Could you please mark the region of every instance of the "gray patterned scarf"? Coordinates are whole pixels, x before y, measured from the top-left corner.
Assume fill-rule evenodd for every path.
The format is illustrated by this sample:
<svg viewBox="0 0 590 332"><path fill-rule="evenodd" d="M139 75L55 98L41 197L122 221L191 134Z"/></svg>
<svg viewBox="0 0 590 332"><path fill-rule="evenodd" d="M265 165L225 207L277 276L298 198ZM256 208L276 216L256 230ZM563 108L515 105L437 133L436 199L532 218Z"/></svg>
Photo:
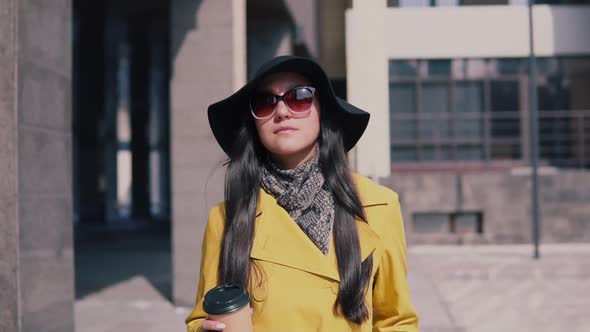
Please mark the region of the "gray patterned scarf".
<svg viewBox="0 0 590 332"><path fill-rule="evenodd" d="M276 198L279 205L286 209L289 214L324 255L328 254L331 233L334 221L334 200L331 192L326 189L319 162L319 150L317 146L312 157L296 168L287 170L281 169L269 159L264 167L262 178L262 188Z"/></svg>

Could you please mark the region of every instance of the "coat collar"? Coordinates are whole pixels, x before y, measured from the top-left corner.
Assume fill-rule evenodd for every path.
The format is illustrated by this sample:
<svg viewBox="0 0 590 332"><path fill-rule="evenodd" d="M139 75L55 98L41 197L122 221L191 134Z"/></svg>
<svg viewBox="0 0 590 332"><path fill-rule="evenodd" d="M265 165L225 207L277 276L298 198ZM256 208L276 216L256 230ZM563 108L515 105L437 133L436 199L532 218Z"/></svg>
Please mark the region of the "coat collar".
<svg viewBox="0 0 590 332"><path fill-rule="evenodd" d="M339 281L339 276L333 238L331 241L328 255L324 256L320 251L300 228L283 208L279 206L274 197L260 188L257 209L255 235L251 254L252 258L271 262L295 268L326 277L334 280ZM361 249L361 256L363 260L375 250L379 237L366 222L357 219L357 225ZM378 196L370 190L370 180L357 176L353 176L362 203L364 208L388 203Z"/></svg>
<svg viewBox="0 0 590 332"><path fill-rule="evenodd" d="M355 173L352 174L353 182L355 183L357 191L363 207L368 207L376 205L384 205L388 203L384 196L379 194L375 191L370 189L371 187L377 185L369 179L365 177ZM261 188L259 191L259 198L256 211L256 217L260 216L265 206L264 202L263 195L270 197L272 200L272 197ZM276 199L273 203L276 204Z"/></svg>

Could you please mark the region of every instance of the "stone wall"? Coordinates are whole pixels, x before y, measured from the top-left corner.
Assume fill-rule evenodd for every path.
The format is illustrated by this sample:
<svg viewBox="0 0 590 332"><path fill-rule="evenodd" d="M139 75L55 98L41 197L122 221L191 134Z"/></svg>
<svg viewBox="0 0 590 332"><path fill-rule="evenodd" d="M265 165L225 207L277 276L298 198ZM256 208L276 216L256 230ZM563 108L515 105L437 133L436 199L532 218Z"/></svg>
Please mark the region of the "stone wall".
<svg viewBox="0 0 590 332"><path fill-rule="evenodd" d="M237 18L245 14L245 3L241 0L173 0L171 4L171 59L172 63L171 92L171 158L172 192L173 288L173 299L177 305L190 306L194 304L199 277L202 238L210 208L223 200L223 179L225 171L222 165L226 157L214 138L208 123L207 112L208 105L231 94L240 79L245 77L245 59L239 60L246 51L235 45L245 38L245 25L236 27L236 23L245 21ZM235 74L242 69L243 75ZM235 68L240 62L243 67Z"/></svg>
<svg viewBox="0 0 590 332"><path fill-rule="evenodd" d="M419 172L415 173L402 172L382 180L381 183L399 192L409 243L530 243L532 238L531 203L531 180L527 173L520 174L515 172L484 172L460 174ZM590 241L590 172L562 170L549 174L541 174L539 178L541 218L541 240L546 243L559 242L583 242ZM426 213L451 214L462 212L478 212L482 214L483 232L448 232L423 233L416 229L415 222L417 215Z"/></svg>
<svg viewBox="0 0 590 332"><path fill-rule="evenodd" d="M74 286L72 225L71 98L71 4L70 0L38 1L0 0L0 214L0 331L45 331L66 332L74 330L73 308Z"/></svg>

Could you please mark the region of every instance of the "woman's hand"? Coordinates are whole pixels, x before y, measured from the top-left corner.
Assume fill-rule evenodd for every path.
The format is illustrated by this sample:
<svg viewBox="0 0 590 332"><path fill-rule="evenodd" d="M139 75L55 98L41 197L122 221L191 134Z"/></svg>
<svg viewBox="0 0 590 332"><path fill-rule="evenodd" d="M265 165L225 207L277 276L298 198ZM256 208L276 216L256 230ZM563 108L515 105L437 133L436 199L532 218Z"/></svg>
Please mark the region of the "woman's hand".
<svg viewBox="0 0 590 332"><path fill-rule="evenodd" d="M202 322L202 328L206 331L223 331L225 328L225 324L221 323L222 322L206 319Z"/></svg>
<svg viewBox="0 0 590 332"><path fill-rule="evenodd" d="M226 327L224 323L221 322L208 319L206 319L202 322L202 326L203 330L208 331L223 331ZM254 312L254 308L250 308L250 313L252 316Z"/></svg>

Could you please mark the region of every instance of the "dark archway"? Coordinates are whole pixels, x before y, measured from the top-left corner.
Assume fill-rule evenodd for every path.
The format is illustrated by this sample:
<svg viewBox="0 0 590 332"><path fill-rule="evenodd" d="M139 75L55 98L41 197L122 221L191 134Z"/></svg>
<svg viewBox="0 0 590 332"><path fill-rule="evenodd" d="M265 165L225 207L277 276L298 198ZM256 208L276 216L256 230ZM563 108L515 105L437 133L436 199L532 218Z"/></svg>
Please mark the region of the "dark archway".
<svg viewBox="0 0 590 332"><path fill-rule="evenodd" d="M167 298L171 298L170 205L169 90L170 70L169 49L170 3L162 0L140 1L116 1L92 2L79 0L74 2L73 47L73 167L76 287L76 297L80 298L96 291L137 275L142 275Z"/></svg>

